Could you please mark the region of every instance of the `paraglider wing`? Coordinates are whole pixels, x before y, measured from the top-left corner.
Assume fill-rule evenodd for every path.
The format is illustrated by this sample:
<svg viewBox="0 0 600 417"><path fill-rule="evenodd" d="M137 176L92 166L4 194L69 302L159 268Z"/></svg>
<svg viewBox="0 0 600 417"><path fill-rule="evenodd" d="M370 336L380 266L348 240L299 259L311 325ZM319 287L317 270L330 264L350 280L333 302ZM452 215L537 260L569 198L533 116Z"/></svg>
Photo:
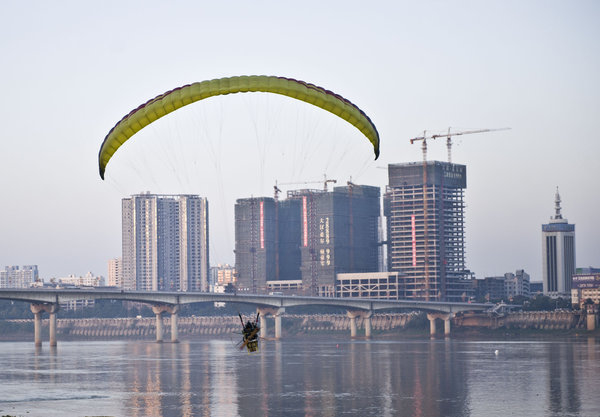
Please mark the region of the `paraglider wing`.
<svg viewBox="0 0 600 417"><path fill-rule="evenodd" d="M144 127L169 113L194 102L218 95L247 92L266 92L284 95L309 103L328 111L347 121L361 131L372 144L374 149L375 159L379 156L379 135L374 125L368 116L350 101L330 91L309 83L288 78L272 76L236 76L199 82L183 86L166 92L148 101L132 111L121 119L109 132L103 141L99 154L99 172L103 180L107 164L121 145Z"/></svg>

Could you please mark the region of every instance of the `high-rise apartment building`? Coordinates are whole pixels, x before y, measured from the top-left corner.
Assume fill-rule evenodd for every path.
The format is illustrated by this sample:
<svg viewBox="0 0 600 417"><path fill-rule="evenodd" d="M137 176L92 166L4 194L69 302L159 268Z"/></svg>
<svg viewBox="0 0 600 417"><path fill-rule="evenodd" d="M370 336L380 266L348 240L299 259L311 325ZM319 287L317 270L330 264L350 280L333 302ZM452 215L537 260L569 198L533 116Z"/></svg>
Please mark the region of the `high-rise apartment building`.
<svg viewBox="0 0 600 417"><path fill-rule="evenodd" d="M377 271L379 250L378 243L380 196L379 188L352 184L344 187L335 187L332 192L317 190L301 190L288 192L287 199L282 201L266 197L237 200L235 213L236 225L236 267L238 290L253 292L265 292L268 282L301 280L304 293L312 295L334 295L336 273L367 272Z"/></svg>
<svg viewBox="0 0 600 417"><path fill-rule="evenodd" d="M569 224L567 220L562 217L561 210L561 199L557 188L555 196L555 216L551 218L550 223L542 225L543 266L543 282L544 294L554 297L570 297L572 285L572 277L575 273L575 224Z"/></svg>
<svg viewBox="0 0 600 417"><path fill-rule="evenodd" d="M462 301L471 295L473 286L468 271L465 267L465 250L464 191L466 187L466 166L446 162L428 161L425 169L422 163L390 164L388 168L389 183L384 198L384 213L387 219L388 271L399 271L404 287L404 294L409 298L432 301L437 300Z"/></svg>
<svg viewBox="0 0 600 417"><path fill-rule="evenodd" d="M207 199L196 195L156 195L148 193L133 196L122 200L122 233L123 251L122 256L123 282L122 286L127 289L135 289L143 291L208 291L209 255L208 203Z"/></svg>

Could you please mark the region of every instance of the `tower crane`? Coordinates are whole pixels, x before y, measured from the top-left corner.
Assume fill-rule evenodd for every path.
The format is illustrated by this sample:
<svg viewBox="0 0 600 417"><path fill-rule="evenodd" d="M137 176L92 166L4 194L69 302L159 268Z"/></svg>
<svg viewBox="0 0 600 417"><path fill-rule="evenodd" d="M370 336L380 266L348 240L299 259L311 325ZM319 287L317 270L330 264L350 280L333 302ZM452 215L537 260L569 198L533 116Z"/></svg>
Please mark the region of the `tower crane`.
<svg viewBox="0 0 600 417"><path fill-rule="evenodd" d="M277 203L278 199L279 193L281 193L281 189L278 186L276 180L274 187L273 185L274 193L274 199Z"/></svg>
<svg viewBox="0 0 600 417"><path fill-rule="evenodd" d="M277 185L277 181L275 181L274 190L275 214L275 279L279 281L279 206L279 202L278 197L281 190Z"/></svg>
<svg viewBox="0 0 600 417"><path fill-rule="evenodd" d="M451 158L452 136L490 132L493 131L507 130L511 128L483 129L451 132L451 128L448 128L448 133L440 134L427 135L427 131L424 131L423 136L417 137L410 139L410 143L413 144L417 141L422 141L423 165L423 210L424 232L424 263L425 285L425 297L426 301L429 301L430 283L429 275L428 220L427 171L427 140L447 137L448 161L451 164Z"/></svg>
<svg viewBox="0 0 600 417"><path fill-rule="evenodd" d="M424 161L426 160L427 146L427 139L447 138L448 162L451 163L452 136L456 136L497 131L509 130L510 128L483 129L464 131L451 132L451 128L448 128L448 132L443 134L434 134L428 136L425 130L423 136L417 137L410 139L410 143L412 144L416 141L423 140L422 148Z"/></svg>
<svg viewBox="0 0 600 417"><path fill-rule="evenodd" d="M282 183L279 185L290 185L311 184L315 184L319 183L323 184L324 189L322 190L327 191L328 187L328 183L333 183L333 184L337 183L337 180L333 179L328 179L325 173L324 175L324 180L322 181L316 181L296 182Z"/></svg>

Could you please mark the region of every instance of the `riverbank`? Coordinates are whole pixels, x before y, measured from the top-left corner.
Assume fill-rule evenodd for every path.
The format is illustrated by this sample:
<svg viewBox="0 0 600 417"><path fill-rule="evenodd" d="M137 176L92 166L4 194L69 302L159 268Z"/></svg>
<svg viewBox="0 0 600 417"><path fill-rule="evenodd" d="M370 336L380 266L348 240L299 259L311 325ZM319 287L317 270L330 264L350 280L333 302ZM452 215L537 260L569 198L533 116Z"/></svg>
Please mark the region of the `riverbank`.
<svg viewBox="0 0 600 417"><path fill-rule="evenodd" d="M106 339L154 339L156 334L156 319L151 317L146 318L74 319L57 319L57 336L59 340ZM350 332L350 318L345 315L337 314L297 315L290 314L283 317L282 330L284 337L300 334ZM177 321L178 339L183 340L200 336L227 337L241 332L239 316L221 316L193 317L179 317ZM374 314L371 319L373 330L383 332L393 331L413 326L408 324L419 322L420 315L415 313L399 313L397 314ZM0 340L31 340L33 336L33 320L2 320L0 324ZM267 327L261 333L266 337L272 335L275 323L273 317L267 317ZM170 337L170 317L163 317L163 336L167 341ZM42 320L42 339L48 339L49 319ZM357 319L358 328L363 328L362 319Z"/></svg>
<svg viewBox="0 0 600 417"><path fill-rule="evenodd" d="M156 318L148 318L74 319L57 319L57 340L110 340L115 339L154 340L156 336ZM600 337L600 329L590 332L581 328L560 328L556 326L542 326L520 327L504 326L492 328L480 326L459 326L454 324L451 331L452 337L458 339L471 339L484 340L492 338L496 340L506 340L546 336L567 337L591 336ZM283 338L317 335L341 335L350 333L350 318L342 314L290 315L283 316L282 325L282 334ZM372 337L377 338L416 338L429 337L429 323L425 314L411 313L396 314L375 314L371 317ZM229 338L240 333L239 316L212 316L210 317L179 317L177 323L179 340L193 339L198 337ZM34 327L33 320L0 320L0 341L29 341L33 339ZM267 327L263 333L265 337L273 336L274 326L274 318L268 317ZM170 317L164 317L163 323L165 341L170 339ZM48 340L49 321L45 319L42 323L42 339ZM358 338L364 337L364 326L363 319L357 318ZM444 338L444 334L440 333L436 337Z"/></svg>

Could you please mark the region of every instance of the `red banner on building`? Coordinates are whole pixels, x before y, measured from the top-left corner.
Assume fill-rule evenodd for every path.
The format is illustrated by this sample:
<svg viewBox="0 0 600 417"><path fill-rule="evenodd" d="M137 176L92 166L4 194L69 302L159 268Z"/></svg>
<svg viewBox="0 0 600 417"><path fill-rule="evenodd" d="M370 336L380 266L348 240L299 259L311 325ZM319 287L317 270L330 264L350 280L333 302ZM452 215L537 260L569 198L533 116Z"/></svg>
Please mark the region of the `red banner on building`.
<svg viewBox="0 0 600 417"><path fill-rule="evenodd" d="M260 201L259 207L260 211L260 217L259 221L260 227L260 248L264 250L264 201Z"/></svg>
<svg viewBox="0 0 600 417"><path fill-rule="evenodd" d="M307 197L303 196L302 202L303 206L303 246L306 247L308 246L308 228L307 207Z"/></svg>
<svg viewBox="0 0 600 417"><path fill-rule="evenodd" d="M415 215L411 215L412 236L412 263L413 267L417 267L416 246L416 226Z"/></svg>

